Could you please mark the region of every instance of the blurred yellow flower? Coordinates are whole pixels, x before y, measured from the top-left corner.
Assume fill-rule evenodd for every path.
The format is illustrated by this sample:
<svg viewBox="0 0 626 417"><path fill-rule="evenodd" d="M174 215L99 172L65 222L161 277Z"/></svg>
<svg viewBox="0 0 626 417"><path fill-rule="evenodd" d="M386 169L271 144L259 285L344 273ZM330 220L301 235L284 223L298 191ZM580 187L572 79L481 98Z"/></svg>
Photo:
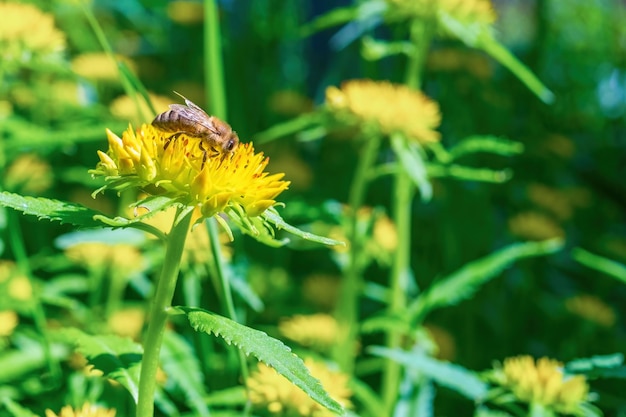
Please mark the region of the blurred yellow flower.
<svg viewBox="0 0 626 417"><path fill-rule="evenodd" d="M577 295L566 300L565 305L568 311L582 318L607 328L612 327L616 321L616 314L614 310L600 299L597 297L590 295Z"/></svg>
<svg viewBox="0 0 626 417"><path fill-rule="evenodd" d="M48 409L45 412L46 417L115 417L116 413L116 409L108 409L96 406L89 403L85 403L81 408L72 408L71 406L67 406L63 407L58 415L53 412L52 410Z"/></svg>
<svg viewBox="0 0 626 417"><path fill-rule="evenodd" d="M0 284L5 284L7 293L12 299L19 301L27 301L31 299L33 295L33 289L29 278L19 271L14 261L0 260Z"/></svg>
<svg viewBox="0 0 626 417"><path fill-rule="evenodd" d="M105 176L119 190L131 187L149 187L152 193L167 195L186 205L199 207L203 216L210 217L228 208L243 209L248 217L258 216L277 202L273 199L289 186L289 181L282 181L283 173L271 175L263 172L269 161L262 153L256 154L251 143L240 144L232 154L203 159L204 154L201 147L201 139L183 134L176 139L169 141L170 135L149 125L145 124L136 132L130 126L120 138L107 129L109 148L107 153L98 151L100 161L95 169L90 172L95 176Z"/></svg>
<svg viewBox="0 0 626 417"><path fill-rule="evenodd" d="M326 89L326 107L336 113L339 118L343 117L361 123L375 125L383 134L388 135L395 132L401 132L413 139L423 143L435 142L440 139L440 134L434 130L438 127L441 121L441 117L438 104L430 99L420 92L403 85L395 84L385 81L361 80L352 80L342 83L340 88L332 86Z"/></svg>
<svg viewBox="0 0 626 417"><path fill-rule="evenodd" d="M385 215L381 215L375 220L373 228L373 239L379 249L390 253L396 250L398 242L397 230L395 225L389 217Z"/></svg>
<svg viewBox="0 0 626 417"><path fill-rule="evenodd" d="M574 209L570 200L564 192L560 190L543 184L536 183L528 185L527 190L527 194L530 201L531 201L539 207L553 214L560 220L568 220L573 216Z"/></svg>
<svg viewBox="0 0 626 417"><path fill-rule="evenodd" d="M17 326L19 322L19 318L16 312L11 310L7 310L3 311L0 311L0 337L6 337L11 335Z"/></svg>
<svg viewBox="0 0 626 417"><path fill-rule="evenodd" d="M516 236L525 239L538 241L558 237L565 237L565 232L561 227L549 217L539 212L529 211L531 212L522 212L509 219L508 223L508 227L511 233Z"/></svg>
<svg viewBox="0 0 626 417"><path fill-rule="evenodd" d="M81 242L66 249L65 254L67 258L89 270L95 270L108 269L112 275L128 277L142 269L143 261L140 251L134 246L130 244L112 244L101 242Z"/></svg>
<svg viewBox="0 0 626 417"><path fill-rule="evenodd" d="M325 311L330 311L335 308L339 291L340 279L342 279L338 276L322 274L313 274L306 277L302 285L302 297L315 306Z"/></svg>
<svg viewBox="0 0 626 417"><path fill-rule="evenodd" d="M281 335L305 347L311 348L320 352L328 352L338 340L338 335L339 329L338 324L334 317L326 314L315 314L313 315L297 315L280 322L278 328Z"/></svg>
<svg viewBox="0 0 626 417"><path fill-rule="evenodd" d="M111 83L116 83L120 81L118 67L116 60L122 60L131 71L136 72L135 65L128 57L116 56L114 60L104 52L92 52L79 55L72 60L71 65L73 71L80 76L91 81L96 81Z"/></svg>
<svg viewBox="0 0 626 417"><path fill-rule="evenodd" d="M204 20L204 8L202 2L185 0L176 0L167 3L167 15L172 21L182 25L190 25L200 23Z"/></svg>
<svg viewBox="0 0 626 417"><path fill-rule="evenodd" d="M496 18L495 10L489 0L387 0L392 15L397 15L407 17L433 18L439 13L445 13L464 23L473 24L491 24L495 22Z"/></svg>
<svg viewBox="0 0 626 417"><path fill-rule="evenodd" d="M9 166L4 175L4 185L7 190L17 192L24 194L38 194L48 189L52 184L52 171L50 165L43 159L32 153L19 155Z"/></svg>
<svg viewBox="0 0 626 417"><path fill-rule="evenodd" d="M107 322L107 328L116 335L124 337L129 337L135 340L139 340L145 319L145 309L138 307L128 307L116 311L109 316Z"/></svg>
<svg viewBox="0 0 626 417"><path fill-rule="evenodd" d="M296 91L290 90L281 90L273 93L270 97L268 104L269 108L276 113L288 116L293 116L312 111L314 107L314 103L311 99Z"/></svg>
<svg viewBox="0 0 626 417"><path fill-rule="evenodd" d="M133 124L139 125L142 123L147 121L146 118L152 120L156 115L152 113L152 112L142 97L137 96L136 99L127 95L123 95L113 100L110 106L111 113L116 117L122 120L129 120ZM149 92L148 95L152 104L156 110L157 114L168 110L171 99L165 96L159 95Z"/></svg>
<svg viewBox="0 0 626 417"><path fill-rule="evenodd" d="M0 60L4 61L15 60L20 60L35 54L49 54L61 52L66 48L66 42L64 33L55 28L53 15L43 12L33 5L14 2L1 2L0 7L0 16L2 16L2 24L0 24Z"/></svg>
<svg viewBox="0 0 626 417"><path fill-rule="evenodd" d="M320 417L332 417L336 415L310 398L306 393L279 374L273 369L260 363L258 369L251 374L247 381L250 401L258 408L264 408L273 414L287 416ZM350 398L353 392L347 387L348 376L339 372L331 371L325 364L306 358L305 363L312 376L320 380L322 385L329 395L343 406L347 408L351 407Z"/></svg>
<svg viewBox="0 0 626 417"><path fill-rule="evenodd" d="M479 79L489 79L493 73L493 67L488 57L480 52L465 49L450 47L443 47L431 51L428 55L426 64L428 69L435 72L449 72L466 71Z"/></svg>
<svg viewBox="0 0 626 417"><path fill-rule="evenodd" d="M436 351L434 354L437 359L451 361L456 357L456 345L454 337L449 331L439 326L431 324L425 324L424 327L436 345Z"/></svg>
<svg viewBox="0 0 626 417"><path fill-rule="evenodd" d="M496 368L494 375L494 381L507 388L522 402L539 404L558 412L569 414L578 414L579 408L587 399L589 389L585 377L581 375L571 376L563 374L563 364L555 360L543 358L536 361L530 356L525 355L505 359L503 366Z"/></svg>

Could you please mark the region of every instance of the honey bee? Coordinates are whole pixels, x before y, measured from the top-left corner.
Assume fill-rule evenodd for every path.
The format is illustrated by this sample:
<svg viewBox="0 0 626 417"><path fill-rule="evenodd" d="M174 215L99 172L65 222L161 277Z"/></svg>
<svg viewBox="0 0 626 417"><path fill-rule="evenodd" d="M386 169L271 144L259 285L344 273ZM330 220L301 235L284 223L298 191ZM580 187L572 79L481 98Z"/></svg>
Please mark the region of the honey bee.
<svg viewBox="0 0 626 417"><path fill-rule="evenodd" d="M229 155L235 150L239 143L238 135L232 130L231 126L227 123L214 116L210 116L202 109L190 100L178 93L177 94L184 99L186 105L178 104L173 104L169 105L170 109L156 116L152 123L153 126L165 132L173 132L164 145L165 150L169 146L170 142L182 134L201 139L200 148L203 153L202 166L205 163L208 156L208 150L210 149L214 152L214 156L220 154L225 155Z"/></svg>

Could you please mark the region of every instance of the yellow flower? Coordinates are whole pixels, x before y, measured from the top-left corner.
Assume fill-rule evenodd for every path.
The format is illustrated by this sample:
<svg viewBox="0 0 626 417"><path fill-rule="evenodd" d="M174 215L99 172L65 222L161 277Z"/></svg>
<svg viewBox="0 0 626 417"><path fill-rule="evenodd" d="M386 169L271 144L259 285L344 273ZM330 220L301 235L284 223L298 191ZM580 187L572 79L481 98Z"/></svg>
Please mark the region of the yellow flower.
<svg viewBox="0 0 626 417"><path fill-rule="evenodd" d="M0 262L0 284L6 284L6 292L11 298L17 301L27 301L31 299L33 294L33 289L29 278L19 271L15 263L11 261L4 260Z"/></svg>
<svg viewBox="0 0 626 417"><path fill-rule="evenodd" d="M435 344L436 348L435 357L442 360L452 361L456 355L456 345L454 336L450 332L443 328L432 324L425 324L424 327Z"/></svg>
<svg viewBox="0 0 626 417"><path fill-rule="evenodd" d="M143 308L135 307L128 307L119 310L110 315L107 321L107 326L110 331L117 335L124 337L129 337L135 340L138 340L144 325L145 317L145 311Z"/></svg>
<svg viewBox="0 0 626 417"><path fill-rule="evenodd" d="M70 406L63 407L58 415L48 408L45 413L46 417L115 417L116 413L116 409L109 409L103 408L93 405L86 403L80 408L75 409Z"/></svg>
<svg viewBox="0 0 626 417"><path fill-rule="evenodd" d="M104 176L115 185L111 186L119 190L131 187L144 187L154 194L161 194L169 196L182 204L199 208L203 216L210 217L229 208L236 210L243 209L248 217L258 216L277 202L273 199L289 186L289 182L281 180L284 174L268 175L264 170L270 160L261 153L255 154L251 143L240 144L231 155L213 156L205 159L201 146L201 139L183 134L170 141L171 133L165 133L145 123L136 133L131 127L123 133L122 138L107 130L109 149L107 153L99 151L100 162L91 174Z"/></svg>
<svg viewBox="0 0 626 417"><path fill-rule="evenodd" d="M137 101L128 95L124 95L115 99L110 105L110 112L116 117L123 120L130 120L135 123L138 124L145 122L145 117L149 117L151 120L155 115L151 111L143 98L139 97L136 97ZM163 112L167 110L170 103L171 103L171 99L165 96L159 95L149 92L148 95L157 113ZM138 112L137 105L140 107Z"/></svg>
<svg viewBox="0 0 626 417"><path fill-rule="evenodd" d="M317 417L331 417L336 415L310 398L306 393L279 374L273 369L260 363L258 369L251 374L247 381L250 400L256 407L267 409L271 414L290 416ZM332 398L345 407L351 407L350 397L352 393L347 386L348 376L339 372L331 371L326 365L307 358L304 362L312 376L320 380L322 385Z"/></svg>
<svg viewBox="0 0 626 417"><path fill-rule="evenodd" d="M462 22L470 24L474 23L483 24L491 24L495 22L496 18L495 10L489 0L386 0L390 8L390 15L402 17L434 18L439 13L445 13Z"/></svg>
<svg viewBox="0 0 626 417"><path fill-rule="evenodd" d="M306 300L315 306L326 311L330 311L335 308L337 302L340 283L340 277L331 275L321 274L312 274L304 279L302 286L302 295Z"/></svg>
<svg viewBox="0 0 626 417"><path fill-rule="evenodd" d="M527 188L527 193L530 200L541 208L553 214L560 220L567 220L572 217L574 210L573 204L566 193L558 189L553 188L543 184L530 184Z"/></svg>
<svg viewBox="0 0 626 417"><path fill-rule="evenodd" d="M49 54L61 52L65 49L65 34L54 27L54 20L53 16L40 10L33 5L9 2L1 2L0 7L0 16L2 16L2 23L0 27L0 60L7 60L15 59L20 60L31 54Z"/></svg>
<svg viewBox="0 0 626 417"><path fill-rule="evenodd" d="M538 241L556 237L563 237L565 234L564 230L555 222L549 217L541 213L531 211L529 212L522 212L509 219L508 224L509 229L512 234L525 239Z"/></svg>
<svg viewBox="0 0 626 417"><path fill-rule="evenodd" d="M563 365L558 361L546 358L542 358L536 361L532 357L526 355L505 359L502 369L496 369L495 378L499 384L511 390L514 395L522 402L540 404L561 413L578 414L579 408L586 401L588 393L588 386L585 377L581 375L571 376L563 374Z"/></svg>
<svg viewBox="0 0 626 417"><path fill-rule="evenodd" d="M4 311L0 311L0 337L10 336L19 323L19 318L16 312L11 310L6 310Z"/></svg>
<svg viewBox="0 0 626 417"><path fill-rule="evenodd" d="M27 194L35 194L43 192L52 185L52 173L50 165L44 160L33 154L29 153L18 156L7 169L4 175L5 180L4 185L9 190L16 191Z"/></svg>
<svg viewBox="0 0 626 417"><path fill-rule="evenodd" d="M130 244L111 244L100 242L84 242L68 247L65 253L68 258L75 263L84 267L89 270L95 270L106 269L110 270L112 275L119 276L128 277L142 268L142 259L141 254L137 248Z"/></svg>
<svg viewBox="0 0 626 417"><path fill-rule="evenodd" d="M177 0L170 2L168 2L167 11L168 16L172 21L182 25L190 25L200 23L204 20L204 8L201 2L185 0Z"/></svg>
<svg viewBox="0 0 626 417"><path fill-rule="evenodd" d="M72 60L71 65L73 71L80 76L89 80L113 83L119 82L119 75L117 62L104 52L92 52L79 55ZM116 60L123 60L131 71L135 72L135 64L128 58L120 56L116 56Z"/></svg>
<svg viewBox="0 0 626 417"><path fill-rule="evenodd" d="M339 118L347 116L361 123L375 125L383 134L388 135L395 132L401 132L413 139L423 143L435 142L440 139L440 134L434 130L439 126L441 119L438 104L430 99L420 92L403 85L399 85L384 81L360 80L352 80L342 83L341 88L328 87L326 91L326 104L329 109L337 114Z"/></svg>
<svg viewBox="0 0 626 417"><path fill-rule="evenodd" d="M585 319L605 327L611 327L615 324L616 316L614 310L600 299L594 296L588 295L579 295L566 300L565 305L568 311Z"/></svg>
<svg viewBox="0 0 626 417"><path fill-rule="evenodd" d="M309 347L321 352L328 352L337 341L339 329L337 322L332 316L325 314L315 314L313 315L297 315L285 320L280 323L278 328L280 333L285 337L296 342L302 346Z"/></svg>

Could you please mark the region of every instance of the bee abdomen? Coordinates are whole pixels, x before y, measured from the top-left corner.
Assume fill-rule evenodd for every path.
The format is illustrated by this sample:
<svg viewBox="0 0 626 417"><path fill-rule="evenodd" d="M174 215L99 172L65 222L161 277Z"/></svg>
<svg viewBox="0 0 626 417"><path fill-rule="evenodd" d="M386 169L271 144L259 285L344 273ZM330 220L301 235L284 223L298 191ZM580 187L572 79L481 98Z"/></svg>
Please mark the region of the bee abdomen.
<svg viewBox="0 0 626 417"><path fill-rule="evenodd" d="M168 110L156 116L154 120L152 121L152 125L162 130L167 131L180 131L182 127L186 125L184 118L177 112L173 110Z"/></svg>

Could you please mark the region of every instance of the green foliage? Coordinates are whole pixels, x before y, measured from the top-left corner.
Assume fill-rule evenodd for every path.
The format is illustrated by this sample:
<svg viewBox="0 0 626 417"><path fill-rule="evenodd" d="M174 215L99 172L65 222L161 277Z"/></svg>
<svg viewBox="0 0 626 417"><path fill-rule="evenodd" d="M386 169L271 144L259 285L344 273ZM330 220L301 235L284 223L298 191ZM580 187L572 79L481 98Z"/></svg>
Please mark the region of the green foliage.
<svg viewBox="0 0 626 417"><path fill-rule="evenodd" d="M422 320L425 315L437 308L456 304L461 301L470 297L484 284L498 275L501 271L512 263L523 258L542 256L554 253L562 249L564 243L559 239L552 239L541 242L534 242L516 243L495 252L482 259L468 263L458 271L436 282L427 290L418 296L408 308L409 322L416 322Z"/></svg>
<svg viewBox="0 0 626 417"><path fill-rule="evenodd" d="M611 378L617 378L626 379L626 365L624 365L624 355L621 353L616 353L611 355L595 356L588 358L582 358L571 361L566 364L565 369L567 372L577 374L584 374L588 379Z"/></svg>
<svg viewBox="0 0 626 417"><path fill-rule="evenodd" d="M578 262L588 267L606 274L626 284L626 265L604 257L596 255L580 248L575 248L572 253L573 258Z"/></svg>
<svg viewBox="0 0 626 417"><path fill-rule="evenodd" d="M270 337L265 333L239 324L231 320L201 309L182 307L176 307L176 309L182 311L187 317L191 326L197 331L215 335L222 338L229 344L233 344L244 352L247 356L251 354L274 369L305 392L313 399L335 413L343 414L343 409L340 404L333 400L323 388L317 379L311 376L303 361L291 352L291 349L278 340Z"/></svg>
<svg viewBox="0 0 626 417"><path fill-rule="evenodd" d="M375 355L389 358L409 368L417 370L437 383L453 390L471 400L478 402L484 399L488 391L487 384L480 379L477 374L460 366L446 362L440 361L428 356L421 352L409 352L398 349L391 349L380 346L373 346L367 349L371 353Z"/></svg>
<svg viewBox="0 0 626 417"><path fill-rule="evenodd" d="M65 328L57 331L58 339L63 342L74 345L78 351L85 356L93 367L103 372L105 376L114 379L127 389L129 393L136 402L138 398L140 369L141 363L142 347L128 339L112 335L89 335L76 328Z"/></svg>

